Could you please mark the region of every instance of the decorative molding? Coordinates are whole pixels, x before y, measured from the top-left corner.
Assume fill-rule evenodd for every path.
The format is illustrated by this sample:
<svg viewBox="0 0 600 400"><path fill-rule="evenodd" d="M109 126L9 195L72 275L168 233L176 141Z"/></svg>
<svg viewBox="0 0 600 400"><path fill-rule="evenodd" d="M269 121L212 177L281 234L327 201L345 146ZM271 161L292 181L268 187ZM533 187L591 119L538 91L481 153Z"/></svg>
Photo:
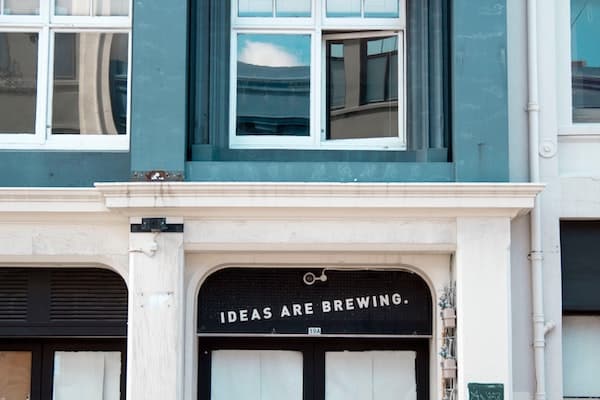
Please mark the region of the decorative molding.
<svg viewBox="0 0 600 400"><path fill-rule="evenodd" d="M294 216L296 212L323 215L367 215L377 214L399 216L464 216L468 215L487 216L514 216L528 212L533 207L535 196L543 190L544 185L523 183L408 183L404 184L322 183L233 183L154 182L150 183L97 183L94 188L77 189L19 188L0 188L0 213L94 213L128 215L136 216L151 210L158 210L166 216L228 216L232 218L249 214Z"/></svg>
<svg viewBox="0 0 600 400"><path fill-rule="evenodd" d="M535 196L545 187L541 184L507 183L490 184L486 183L409 183L404 184L388 183L379 184L351 183L157 183L150 184L138 183L100 183L95 186L105 196L106 206L110 209L173 209L190 211L192 215L203 209L283 209L372 210L384 209L405 210L413 215L428 215L433 210L443 211L437 215L453 215L473 212L479 215L505 215L514 216L532 209Z"/></svg>

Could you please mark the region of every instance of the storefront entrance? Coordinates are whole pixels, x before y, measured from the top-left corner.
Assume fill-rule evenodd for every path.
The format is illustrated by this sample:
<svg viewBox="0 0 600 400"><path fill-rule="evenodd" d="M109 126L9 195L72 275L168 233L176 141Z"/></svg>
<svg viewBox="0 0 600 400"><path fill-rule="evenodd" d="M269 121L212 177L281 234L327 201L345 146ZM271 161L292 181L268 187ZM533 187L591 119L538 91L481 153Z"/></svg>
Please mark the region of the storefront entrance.
<svg viewBox="0 0 600 400"><path fill-rule="evenodd" d="M303 268L270 269L248 268L228 268L209 276L200 291L198 320L199 362L198 399L203 400L424 400L429 399L430 351L432 332L432 302L429 287L417 274L404 270L346 270Z"/></svg>
<svg viewBox="0 0 600 400"><path fill-rule="evenodd" d="M428 340L369 339L351 338L218 338L220 339L201 339L199 371L199 400L373 400L424 400L428 398L429 379L428 354Z"/></svg>
<svg viewBox="0 0 600 400"><path fill-rule="evenodd" d="M123 280L115 273L107 270L91 268L0 268L0 400L125 400L127 306L127 289Z"/></svg>

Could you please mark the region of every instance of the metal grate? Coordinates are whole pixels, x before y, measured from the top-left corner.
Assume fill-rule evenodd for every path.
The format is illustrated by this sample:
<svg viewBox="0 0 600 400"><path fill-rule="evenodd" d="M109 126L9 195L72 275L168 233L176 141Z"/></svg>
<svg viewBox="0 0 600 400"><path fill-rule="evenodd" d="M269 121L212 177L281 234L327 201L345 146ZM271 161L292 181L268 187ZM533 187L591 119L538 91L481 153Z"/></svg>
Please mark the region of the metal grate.
<svg viewBox="0 0 600 400"><path fill-rule="evenodd" d="M127 289L122 279L113 272L97 269L59 269L51 271L50 286L50 322L67 321L127 321Z"/></svg>
<svg viewBox="0 0 600 400"><path fill-rule="evenodd" d="M0 322L21 321L26 321L28 309L28 289L29 277L25 270L21 269L4 268L6 269L0 269Z"/></svg>

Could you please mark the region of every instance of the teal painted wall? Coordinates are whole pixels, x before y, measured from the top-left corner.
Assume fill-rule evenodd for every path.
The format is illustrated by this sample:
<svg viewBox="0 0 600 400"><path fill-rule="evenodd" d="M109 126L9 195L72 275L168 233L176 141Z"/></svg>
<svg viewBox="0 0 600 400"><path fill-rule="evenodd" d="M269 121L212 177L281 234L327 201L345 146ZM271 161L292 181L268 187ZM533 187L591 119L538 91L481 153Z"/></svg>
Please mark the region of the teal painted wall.
<svg viewBox="0 0 600 400"><path fill-rule="evenodd" d="M92 187L94 182L104 182L129 181L129 153L69 152L30 152L26 151L18 152L0 152L0 187Z"/></svg>
<svg viewBox="0 0 600 400"><path fill-rule="evenodd" d="M451 96L452 163L431 163L426 156L422 163L412 161L390 162L388 157L361 163L332 161L340 157L333 156L320 162L249 161L247 157L241 159L194 161L187 163L186 179L193 181L243 180L262 181L379 181L402 182L425 181L498 182L509 181L508 136L508 98L506 52L507 35L506 0L455 0L451 2L451 49L448 55L451 67L450 92Z"/></svg>
<svg viewBox="0 0 600 400"><path fill-rule="evenodd" d="M506 0L454 0L452 28L452 113L453 158L456 166L456 181L488 181L492 182L509 181L508 136L508 98L506 52L507 35Z"/></svg>
<svg viewBox="0 0 600 400"><path fill-rule="evenodd" d="M277 182L418 182L452 182L454 179L452 163L405 163L371 162L268 162L261 161L233 162L216 162L191 162L187 164L186 175L197 181L237 181L258 182L262 181Z"/></svg>
<svg viewBox="0 0 600 400"><path fill-rule="evenodd" d="M166 1L150 0L134 0L133 18L131 144L131 163L133 171L163 170L177 172L183 172L185 164L187 127L186 121L187 93L187 0L170 0Z"/></svg>
<svg viewBox="0 0 600 400"><path fill-rule="evenodd" d="M170 0L168 8L163 1L135 0L133 26L131 153L25 152L0 152L1 186L89 186L96 181L128 181L135 171L161 170L185 173L187 181L355 181L359 182L472 181L508 181L508 136L506 42L506 0L453 0L452 5L451 97L452 105L452 162L392 162L388 160L359 162L339 161L292 162L286 161L186 161L187 111L187 0Z"/></svg>

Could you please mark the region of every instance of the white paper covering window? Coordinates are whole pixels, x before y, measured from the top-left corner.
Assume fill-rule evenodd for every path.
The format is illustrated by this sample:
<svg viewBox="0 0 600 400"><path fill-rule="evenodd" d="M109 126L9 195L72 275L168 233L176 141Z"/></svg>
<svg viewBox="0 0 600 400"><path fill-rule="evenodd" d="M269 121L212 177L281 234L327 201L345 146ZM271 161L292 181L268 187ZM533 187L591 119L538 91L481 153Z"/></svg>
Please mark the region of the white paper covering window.
<svg viewBox="0 0 600 400"><path fill-rule="evenodd" d="M276 0L276 15L279 17L309 17L311 14L311 0Z"/></svg>
<svg viewBox="0 0 600 400"><path fill-rule="evenodd" d="M600 380L598 374L600 370L600 316L564 316L563 321L563 380L565 397L591 397L596 398L600 397Z"/></svg>
<svg viewBox="0 0 600 400"><path fill-rule="evenodd" d="M365 17L393 18L398 17L399 4L398 0L365 0Z"/></svg>
<svg viewBox="0 0 600 400"><path fill-rule="evenodd" d="M238 0L238 15L241 17L271 17L273 13L273 0Z"/></svg>
<svg viewBox="0 0 600 400"><path fill-rule="evenodd" d="M361 17L361 0L327 0L327 17Z"/></svg>
<svg viewBox="0 0 600 400"><path fill-rule="evenodd" d="M55 352L54 367L53 400L120 400L121 356L120 352Z"/></svg>
<svg viewBox="0 0 600 400"><path fill-rule="evenodd" d="M416 400L416 386L415 365L416 353L411 351L382 351L346 352L326 352L326 388L325 400Z"/></svg>
<svg viewBox="0 0 600 400"><path fill-rule="evenodd" d="M300 352L284 351L226 350L212 351L211 380L211 400L302 400L303 372L302 354Z"/></svg>

